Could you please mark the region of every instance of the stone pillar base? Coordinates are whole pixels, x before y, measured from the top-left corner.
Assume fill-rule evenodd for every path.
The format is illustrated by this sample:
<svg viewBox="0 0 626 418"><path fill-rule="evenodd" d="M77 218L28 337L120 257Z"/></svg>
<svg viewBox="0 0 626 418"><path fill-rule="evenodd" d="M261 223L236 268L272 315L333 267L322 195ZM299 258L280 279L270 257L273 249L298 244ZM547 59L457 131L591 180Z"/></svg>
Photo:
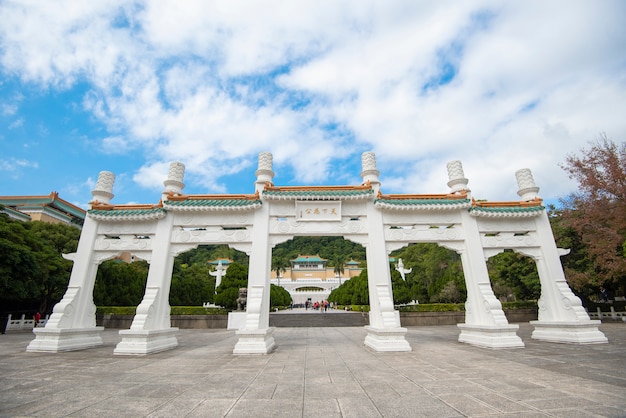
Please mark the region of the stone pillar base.
<svg viewBox="0 0 626 418"><path fill-rule="evenodd" d="M239 312L229 312L228 315L227 330L240 330L245 328L246 318L247 313L244 311Z"/></svg>
<svg viewBox="0 0 626 418"><path fill-rule="evenodd" d="M486 325L478 325L456 324L462 330L457 341L484 348L500 349L501 348L522 348L525 346L521 339L516 333L519 328L517 324L499 325L490 326Z"/></svg>
<svg viewBox="0 0 626 418"><path fill-rule="evenodd" d="M375 328L371 326L364 326L368 333L363 344L378 352L409 352L413 350L404 337L408 329L400 327L387 329L381 328Z"/></svg>
<svg viewBox="0 0 626 418"><path fill-rule="evenodd" d="M582 322L564 322L532 321L529 323L535 327L532 336L533 339L551 342L562 343L587 344L608 343L608 339L598 328L602 321L597 320L590 320Z"/></svg>
<svg viewBox="0 0 626 418"><path fill-rule="evenodd" d="M104 327L83 328L47 328L34 328L33 333L37 336L29 344L26 349L27 352L57 352L78 350L100 346L103 342L100 334L104 329Z"/></svg>
<svg viewBox="0 0 626 418"><path fill-rule="evenodd" d="M236 335L240 338L234 347L233 354L270 354L277 346L273 337L275 327L271 327L266 329L253 330L243 329L236 331Z"/></svg>
<svg viewBox="0 0 626 418"><path fill-rule="evenodd" d="M172 349L179 346L175 335L179 329L175 327L170 328L157 330L120 330L119 333L122 337L122 341L118 343L114 351L114 355L143 355L155 353Z"/></svg>

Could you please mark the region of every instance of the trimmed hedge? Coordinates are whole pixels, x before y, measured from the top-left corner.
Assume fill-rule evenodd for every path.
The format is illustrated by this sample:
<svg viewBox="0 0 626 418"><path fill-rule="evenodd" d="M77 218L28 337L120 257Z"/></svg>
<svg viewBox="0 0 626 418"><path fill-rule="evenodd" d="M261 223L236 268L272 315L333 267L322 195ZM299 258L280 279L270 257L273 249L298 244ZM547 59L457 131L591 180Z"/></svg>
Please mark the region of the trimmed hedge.
<svg viewBox="0 0 626 418"><path fill-rule="evenodd" d="M446 312L465 311L464 303L454 304L435 303L437 304L421 304L396 307L401 312ZM171 306L170 315L226 315L229 311L219 308L206 308L198 306ZM98 307L96 313L101 314L124 315L134 315L136 311L136 307L132 306L128 307L115 307ZM509 310L533 308L537 308L537 301L522 301L520 302L502 302L503 310ZM348 305L350 310L354 312L370 312L370 305ZM604 310L609 311L608 304L600 304ZM344 310L345 305L337 305L336 309ZM279 310L288 309L288 307L278 307Z"/></svg>
<svg viewBox="0 0 626 418"><path fill-rule="evenodd" d="M435 304L421 304L405 306L398 307L399 312L442 312L465 311L464 304L458 303L460 304L442 303Z"/></svg>
<svg viewBox="0 0 626 418"><path fill-rule="evenodd" d="M400 312L442 312L465 311L465 303L453 304L436 303L438 304L421 304L397 307ZM537 308L537 301L519 301L517 302L503 302L502 305L503 310L509 310L533 308Z"/></svg>
<svg viewBox="0 0 626 418"><path fill-rule="evenodd" d="M537 301L518 301L516 302L504 302L502 303L503 309L508 310L522 309L533 308L538 308Z"/></svg>
<svg viewBox="0 0 626 418"><path fill-rule="evenodd" d="M135 315L136 311L136 306L106 306L104 307L98 306L95 314L116 315Z"/></svg>
<svg viewBox="0 0 626 418"><path fill-rule="evenodd" d="M199 306L172 306L170 312L171 315L225 315L229 312L225 309L217 308L206 308ZM133 306L129 307L116 307L97 307L96 315L97 314L126 315L134 315L136 312L136 307Z"/></svg>

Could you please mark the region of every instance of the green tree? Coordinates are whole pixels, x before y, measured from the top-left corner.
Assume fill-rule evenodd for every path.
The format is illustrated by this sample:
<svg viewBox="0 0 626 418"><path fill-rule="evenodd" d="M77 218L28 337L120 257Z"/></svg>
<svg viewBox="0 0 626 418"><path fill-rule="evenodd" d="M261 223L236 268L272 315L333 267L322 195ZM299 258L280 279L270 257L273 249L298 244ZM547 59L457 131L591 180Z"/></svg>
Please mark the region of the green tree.
<svg viewBox="0 0 626 418"><path fill-rule="evenodd" d="M94 287L94 303L98 306L137 306L141 301L145 292L145 286L149 267L146 261L140 260L130 263L119 260L109 260L104 262L99 266Z"/></svg>
<svg viewBox="0 0 626 418"><path fill-rule="evenodd" d="M346 259L344 254L340 253L337 253L333 256L332 261L333 268L334 273L338 276L341 276L344 272L344 266L346 262Z"/></svg>
<svg viewBox="0 0 626 418"><path fill-rule="evenodd" d="M50 311L52 305L60 300L69 280L72 263L62 257L63 253L75 252L80 232L77 228L68 225L47 223L38 221L28 222L23 222L11 219L6 214L0 214L0 278L0 300L5 309L37 309L41 312Z"/></svg>
<svg viewBox="0 0 626 418"><path fill-rule="evenodd" d="M39 262L44 273L41 277L41 281L37 283L39 299L39 312L46 312L51 309L53 305L61 299L67 287L73 264L71 261L64 259L62 255L75 252L77 248L80 235L80 230L76 227L64 224L55 224L36 221L31 223L31 229L34 235L44 244L39 253Z"/></svg>
<svg viewBox="0 0 626 418"><path fill-rule="evenodd" d="M446 283L443 288L437 296L436 294L436 302L441 303L457 303L461 302L461 293L458 288L456 282L451 280Z"/></svg>
<svg viewBox="0 0 626 418"><path fill-rule="evenodd" d="M209 265L205 262L199 262L189 266L183 265L177 272L173 274L169 300L171 306L200 306L207 302L213 302L215 290L215 278L209 275Z"/></svg>
<svg viewBox="0 0 626 418"><path fill-rule="evenodd" d="M462 301L466 296L466 289L460 256L453 251L446 249L435 244L417 243L396 251L392 255L397 258L402 258L406 268L412 268L413 272L407 276L406 285L410 290L410 300L418 300L422 303L439 302L441 298L441 293L450 281L454 282Z"/></svg>
<svg viewBox="0 0 626 418"><path fill-rule="evenodd" d="M287 270L290 266L290 264L286 257L282 256L276 256L272 257L272 271L276 271L277 277L281 277L283 273L287 271Z"/></svg>
<svg viewBox="0 0 626 418"><path fill-rule="evenodd" d="M499 298L518 300L538 300L541 293L541 287L535 261L529 257L521 255L512 251L506 251L488 259L487 264L490 278L495 295Z"/></svg>
<svg viewBox="0 0 626 418"><path fill-rule="evenodd" d="M234 262L228 267L227 274L224 276L215 296L215 304L223 307L232 310L237 308L237 300L240 287L241 288L247 288L248 275L248 271L247 267L241 264Z"/></svg>
<svg viewBox="0 0 626 418"><path fill-rule="evenodd" d="M31 231L29 224L11 219L5 214L0 214L0 252L2 256L0 260L0 298L5 309L15 309L26 304L30 309L38 297L37 290L37 282L41 280L45 273L37 257L37 252L41 250L42 246Z"/></svg>
<svg viewBox="0 0 626 418"><path fill-rule="evenodd" d="M343 305L365 305L369 304L368 281L367 271L365 268L359 275L352 278L331 292L328 298L331 301Z"/></svg>
<svg viewBox="0 0 626 418"><path fill-rule="evenodd" d="M292 299L288 291L281 287L273 284L270 284L270 303L271 307L284 307L290 305L292 301Z"/></svg>
<svg viewBox="0 0 626 418"><path fill-rule="evenodd" d="M392 283L393 299L395 304L405 304L410 302L413 300L410 286L408 285L407 281L403 280L400 273L392 266L390 266Z"/></svg>

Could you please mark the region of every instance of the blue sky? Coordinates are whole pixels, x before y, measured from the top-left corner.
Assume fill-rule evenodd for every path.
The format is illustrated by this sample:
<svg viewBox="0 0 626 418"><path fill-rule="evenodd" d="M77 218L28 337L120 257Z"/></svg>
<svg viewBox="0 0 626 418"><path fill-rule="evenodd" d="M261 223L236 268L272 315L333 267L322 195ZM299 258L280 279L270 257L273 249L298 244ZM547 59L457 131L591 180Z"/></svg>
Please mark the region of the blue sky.
<svg viewBox="0 0 626 418"><path fill-rule="evenodd" d="M447 193L447 161L461 160L475 198L494 200L517 200L516 169L531 168L542 197L551 202L577 189L559 165L604 132L618 143L626 139L626 5L623 1L399 1L212 2L208 1L4 1L0 6L0 195L45 195L54 190L70 202L85 208L100 170L116 173L113 203L154 203L159 200L170 161L185 163L185 193L252 193L259 151L273 152L276 185L360 184L361 153L375 151L384 193Z"/></svg>

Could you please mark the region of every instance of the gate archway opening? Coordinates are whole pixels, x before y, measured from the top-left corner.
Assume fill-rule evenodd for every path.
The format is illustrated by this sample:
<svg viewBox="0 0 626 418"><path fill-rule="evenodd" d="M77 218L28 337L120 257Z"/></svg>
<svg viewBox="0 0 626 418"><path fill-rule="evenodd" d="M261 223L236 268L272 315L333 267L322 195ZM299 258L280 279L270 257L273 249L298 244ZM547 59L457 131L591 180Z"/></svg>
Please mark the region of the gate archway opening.
<svg viewBox="0 0 626 418"><path fill-rule="evenodd" d="M296 236L291 239L279 244L272 249L272 269L270 277L270 282L287 290L292 296L293 304L297 307L304 307L308 303L328 301L328 297L332 291L361 272L366 261L366 252L363 246L345 239L340 236Z"/></svg>
<svg viewBox="0 0 626 418"><path fill-rule="evenodd" d="M394 300L397 305L416 303L463 303L466 299L467 293L461 259L456 252L433 243L414 243L392 253L390 259L390 266L394 288ZM405 273L403 279L400 272L399 263L403 266Z"/></svg>

